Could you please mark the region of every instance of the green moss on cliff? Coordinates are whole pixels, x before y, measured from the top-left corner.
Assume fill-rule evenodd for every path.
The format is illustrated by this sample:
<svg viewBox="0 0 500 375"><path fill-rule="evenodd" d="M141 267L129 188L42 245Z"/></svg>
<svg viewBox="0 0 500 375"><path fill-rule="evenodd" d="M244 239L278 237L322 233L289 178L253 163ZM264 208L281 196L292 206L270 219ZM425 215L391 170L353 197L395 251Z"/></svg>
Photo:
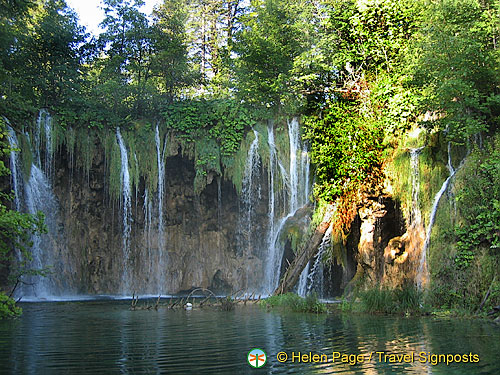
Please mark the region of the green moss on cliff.
<svg viewBox="0 0 500 375"><path fill-rule="evenodd" d="M18 134L19 147L21 151L21 158L22 166L24 177L26 181L29 179L31 172L31 168L33 161L33 155L31 145L27 137L23 132Z"/></svg>
<svg viewBox="0 0 500 375"><path fill-rule="evenodd" d="M489 289L490 292L482 311L487 311L500 303L500 251L499 253L500 207L498 201L500 181L500 137L496 136L484 150L475 149L457 173L449 193L444 195L438 209L431 237L429 266L431 273L431 281L428 298L434 306L450 309L463 309L476 312Z"/></svg>

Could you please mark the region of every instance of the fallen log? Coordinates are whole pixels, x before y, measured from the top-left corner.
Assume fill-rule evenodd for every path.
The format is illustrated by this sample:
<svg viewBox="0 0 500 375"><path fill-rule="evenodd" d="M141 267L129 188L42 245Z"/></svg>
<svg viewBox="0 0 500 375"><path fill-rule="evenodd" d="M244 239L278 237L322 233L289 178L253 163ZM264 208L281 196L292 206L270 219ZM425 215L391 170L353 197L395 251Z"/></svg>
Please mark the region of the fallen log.
<svg viewBox="0 0 500 375"><path fill-rule="evenodd" d="M329 227L332 219L332 214L333 208L330 208L329 211L325 215L322 222L318 225L313 233L303 248L303 250L299 253L288 267L278 287L274 292L273 295L277 295L286 293L290 291L298 281L303 270L307 264L315 255L326 231Z"/></svg>

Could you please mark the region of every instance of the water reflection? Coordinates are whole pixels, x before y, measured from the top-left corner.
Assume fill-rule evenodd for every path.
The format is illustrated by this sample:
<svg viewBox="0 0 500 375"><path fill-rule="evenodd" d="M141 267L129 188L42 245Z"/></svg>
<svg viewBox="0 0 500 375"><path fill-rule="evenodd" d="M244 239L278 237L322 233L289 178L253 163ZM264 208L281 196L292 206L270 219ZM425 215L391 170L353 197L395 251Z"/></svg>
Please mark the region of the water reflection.
<svg viewBox="0 0 500 375"><path fill-rule="evenodd" d="M500 373L497 357L500 352L499 334L500 328L488 322L449 320L436 320L428 318L399 318L378 316L286 314L265 311L256 306L239 307L233 312L215 311L211 309L142 311L129 311L127 302L97 301L87 302L25 304L23 317L16 321L0 321L0 374L75 374L96 373L119 374L326 374L334 373L353 374L491 374ZM440 364L436 365L418 362L418 352L441 354L479 354L480 363ZM254 348L260 348L267 352L268 360L264 367L257 370L250 367L246 360L247 352ZM291 363L291 355L304 354L326 354L329 361L317 363ZM408 355L413 352L415 361L391 363L385 355ZM279 363L275 355L282 350L290 356L287 363ZM343 364L341 356L332 363L332 352L350 356Z"/></svg>

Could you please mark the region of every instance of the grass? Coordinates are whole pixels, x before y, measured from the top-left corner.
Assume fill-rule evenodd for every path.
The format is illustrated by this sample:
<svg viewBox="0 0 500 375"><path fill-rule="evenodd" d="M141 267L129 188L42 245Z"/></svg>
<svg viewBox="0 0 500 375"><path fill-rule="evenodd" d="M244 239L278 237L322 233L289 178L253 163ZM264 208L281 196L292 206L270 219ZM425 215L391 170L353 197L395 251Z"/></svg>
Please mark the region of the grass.
<svg viewBox="0 0 500 375"><path fill-rule="evenodd" d="M315 294L310 295L305 298L303 298L294 293L287 293L282 295L272 296L262 301L261 302L261 306L268 308L276 309L280 309L286 311L300 312L315 313L326 313L326 305L320 302Z"/></svg>
<svg viewBox="0 0 500 375"><path fill-rule="evenodd" d="M372 313L395 314L403 314L408 315L415 314L419 314L423 312L422 304L423 294L415 285L409 285L408 286L391 289L383 287L381 288L375 288L357 292L352 300L355 301L359 298L359 303L350 302L344 301L342 308L343 311L351 311Z"/></svg>

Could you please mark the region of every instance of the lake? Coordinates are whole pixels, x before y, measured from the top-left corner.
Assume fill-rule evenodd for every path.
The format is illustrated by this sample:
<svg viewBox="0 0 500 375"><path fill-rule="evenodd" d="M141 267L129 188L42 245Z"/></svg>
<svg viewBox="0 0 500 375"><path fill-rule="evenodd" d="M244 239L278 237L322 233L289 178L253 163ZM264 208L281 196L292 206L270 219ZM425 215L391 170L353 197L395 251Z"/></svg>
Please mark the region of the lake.
<svg viewBox="0 0 500 375"><path fill-rule="evenodd" d="M0 374L272 374L423 374L500 374L500 327L487 321L427 318L414 318L344 314L309 314L270 312L256 305L238 306L234 311L224 312L210 308L196 309L190 311L169 309L130 311L128 301L98 301L70 302L22 303L23 315L15 321L0 321ZM259 369L252 368L247 361L247 354L256 347L267 353L267 362ZM287 359L281 364L276 357L280 353L281 360Z"/></svg>

